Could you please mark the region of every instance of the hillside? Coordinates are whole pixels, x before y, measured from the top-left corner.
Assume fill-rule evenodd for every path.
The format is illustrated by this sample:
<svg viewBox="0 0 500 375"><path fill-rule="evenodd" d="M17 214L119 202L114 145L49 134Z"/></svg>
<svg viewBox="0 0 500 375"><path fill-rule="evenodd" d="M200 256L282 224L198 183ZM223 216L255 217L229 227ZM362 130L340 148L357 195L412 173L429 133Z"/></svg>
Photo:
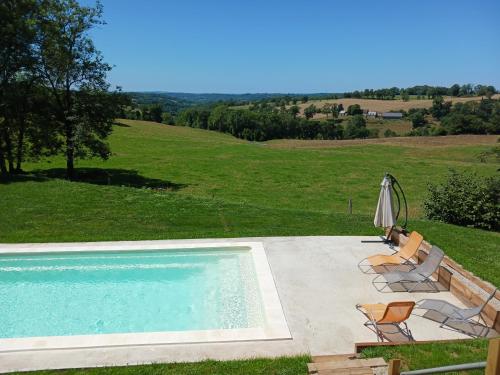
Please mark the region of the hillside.
<svg viewBox="0 0 500 375"><path fill-rule="evenodd" d="M478 153L490 148L495 138L470 138L465 145L456 143L455 138L442 137L440 148L424 143L418 147L408 147L404 144L355 143L342 147L313 147L305 141L309 148L276 147L273 142L265 144L246 142L224 134L185 127L176 127L141 121L121 120L115 129L110 141L113 154L108 161L90 160L79 161L77 165L80 182L64 181L64 159L57 157L25 165L25 169L31 173L1 184L0 242L82 241L289 235L315 235L380 234L381 230L373 227L372 218L379 191L380 180L386 171L394 173L400 181L408 197L410 210L410 228L420 230L473 271L500 284L500 271L491 266L500 241L500 234L421 220L421 203L428 183L441 180L449 168L474 171L484 175L493 175L498 166L491 161L480 163ZM479 243L486 249L481 254L469 251ZM347 215L348 199L353 199L353 215Z"/></svg>

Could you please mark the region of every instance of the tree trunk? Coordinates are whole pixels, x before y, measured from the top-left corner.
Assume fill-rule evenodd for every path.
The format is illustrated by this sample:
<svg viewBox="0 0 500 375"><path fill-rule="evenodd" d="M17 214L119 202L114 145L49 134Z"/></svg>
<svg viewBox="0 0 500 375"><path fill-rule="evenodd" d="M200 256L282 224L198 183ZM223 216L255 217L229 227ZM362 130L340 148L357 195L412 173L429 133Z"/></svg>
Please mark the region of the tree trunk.
<svg viewBox="0 0 500 375"><path fill-rule="evenodd" d="M74 165L74 147L73 130L70 123L66 121L65 123L66 133L66 166L67 164L66 171L67 179L72 180L75 178Z"/></svg>
<svg viewBox="0 0 500 375"><path fill-rule="evenodd" d="M6 166L4 154L2 149L0 147L0 174L3 176L7 175L8 171ZM1 143L1 138L0 141Z"/></svg>
<svg viewBox="0 0 500 375"><path fill-rule="evenodd" d="M3 130L3 136L5 143L5 156L6 156L9 168L9 173L14 173L14 160L12 150L12 144L10 136L7 129L5 127Z"/></svg>
<svg viewBox="0 0 500 375"><path fill-rule="evenodd" d="M22 165L23 153L23 148L25 124L24 120L23 119L20 123L20 127L19 129L17 146L16 155L16 167L15 171L18 173L22 172L21 163Z"/></svg>

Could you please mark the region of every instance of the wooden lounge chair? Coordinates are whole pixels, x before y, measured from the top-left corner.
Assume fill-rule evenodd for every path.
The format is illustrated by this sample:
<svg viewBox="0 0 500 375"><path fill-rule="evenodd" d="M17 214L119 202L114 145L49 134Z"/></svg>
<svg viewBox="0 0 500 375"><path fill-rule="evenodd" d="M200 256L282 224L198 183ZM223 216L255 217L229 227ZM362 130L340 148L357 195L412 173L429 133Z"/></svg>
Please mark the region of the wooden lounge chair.
<svg viewBox="0 0 500 375"><path fill-rule="evenodd" d="M418 309L422 309L435 312L441 317L440 327L448 326L452 323L465 323L475 325L477 324L487 326L486 322L482 318L481 314L489 302L494 298L498 288L495 288L480 306L469 308L460 308L446 301L433 299L424 299L417 302L416 307ZM477 321L472 320L477 316ZM468 331L464 333L470 334Z"/></svg>
<svg viewBox="0 0 500 375"><path fill-rule="evenodd" d="M413 264L410 260L417 252L423 240L423 236L414 230L410 235L407 243L401 247L398 251L391 255L377 254L371 256L364 259L358 264L358 268L363 272L366 273L374 267L388 265L400 265L405 264L413 266Z"/></svg>
<svg viewBox="0 0 500 375"><path fill-rule="evenodd" d="M438 292L440 291L431 279L432 274L439 268L440 264L444 257L444 252L436 246L433 246L424 262L418 265L413 269L407 272L399 271L388 272L379 275L373 279L372 283L377 290L380 291L393 284L399 284L403 286L407 292L411 292L419 285L423 283L430 283L435 291ZM406 283L410 283L414 284L412 288L407 288ZM384 285L380 288L376 286L380 284ZM386 279L380 282L380 278Z"/></svg>
<svg viewBox="0 0 500 375"><path fill-rule="evenodd" d="M403 337L395 340L400 341L414 341L411 332L407 326L406 321L410 316L415 305L415 302L411 301L399 301L386 304L379 303L375 304L359 304L355 307L369 319L363 324L377 334L377 341L384 341L385 338L388 341L395 341L394 337Z"/></svg>

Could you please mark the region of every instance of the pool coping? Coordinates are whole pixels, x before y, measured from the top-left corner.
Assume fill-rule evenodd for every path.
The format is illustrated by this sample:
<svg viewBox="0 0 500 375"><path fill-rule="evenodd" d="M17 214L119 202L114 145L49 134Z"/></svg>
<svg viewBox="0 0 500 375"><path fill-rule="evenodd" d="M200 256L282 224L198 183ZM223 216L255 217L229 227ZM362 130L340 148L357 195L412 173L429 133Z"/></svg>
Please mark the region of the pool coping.
<svg viewBox="0 0 500 375"><path fill-rule="evenodd" d="M283 310L264 247L263 242L232 241L228 242L198 243L173 243L169 241L160 240L158 241L134 241L67 243L24 244L0 245L0 254L54 253L63 252L82 252L156 250L161 251L203 248L226 248L245 247L250 249L254 263L265 319L265 326L256 328L205 330L125 333L86 335L6 338L0 339L0 353L23 351L65 349L155 345L216 343L220 342L274 340L288 340L292 338Z"/></svg>

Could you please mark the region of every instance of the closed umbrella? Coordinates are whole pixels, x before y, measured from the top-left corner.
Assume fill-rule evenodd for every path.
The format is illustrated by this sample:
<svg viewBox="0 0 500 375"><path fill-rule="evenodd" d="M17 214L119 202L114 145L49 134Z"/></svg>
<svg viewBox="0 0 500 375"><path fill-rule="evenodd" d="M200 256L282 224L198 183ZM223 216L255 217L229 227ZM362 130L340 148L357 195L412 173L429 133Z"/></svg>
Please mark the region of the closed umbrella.
<svg viewBox="0 0 500 375"><path fill-rule="evenodd" d="M381 227L385 228L394 226L396 221L393 205L392 188L392 183L390 178L386 175L382 181L381 186L378 203L375 215L374 222L375 227Z"/></svg>

